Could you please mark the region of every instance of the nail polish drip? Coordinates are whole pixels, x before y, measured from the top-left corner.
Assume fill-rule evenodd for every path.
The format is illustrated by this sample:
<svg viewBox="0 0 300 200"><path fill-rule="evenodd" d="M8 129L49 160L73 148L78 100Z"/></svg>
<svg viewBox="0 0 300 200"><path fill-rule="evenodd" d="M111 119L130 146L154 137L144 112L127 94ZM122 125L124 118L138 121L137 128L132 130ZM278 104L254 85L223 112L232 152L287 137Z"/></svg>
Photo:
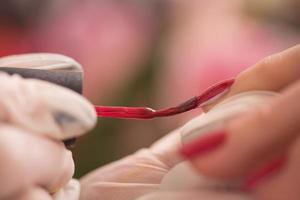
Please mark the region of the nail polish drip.
<svg viewBox="0 0 300 200"><path fill-rule="evenodd" d="M107 106L95 106L96 111L98 117L121 118L142 119L150 119L158 117L163 117L170 116L178 114L197 108L207 101L211 99L222 92L226 90L234 83L235 79L229 79L224 81L223 81L212 86L206 90L200 95L192 98L177 106L164 109L156 110L146 107L129 107Z"/></svg>

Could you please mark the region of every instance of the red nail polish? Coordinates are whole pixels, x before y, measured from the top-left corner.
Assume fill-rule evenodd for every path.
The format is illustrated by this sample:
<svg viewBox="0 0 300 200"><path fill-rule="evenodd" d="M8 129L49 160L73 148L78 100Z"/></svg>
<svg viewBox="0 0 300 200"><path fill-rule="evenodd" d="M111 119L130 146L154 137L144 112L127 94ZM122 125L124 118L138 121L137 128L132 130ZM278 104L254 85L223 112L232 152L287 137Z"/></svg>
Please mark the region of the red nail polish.
<svg viewBox="0 0 300 200"><path fill-rule="evenodd" d="M251 191L260 183L268 177L269 177L280 170L283 166L287 159L286 156L283 156L279 158L266 165L252 175L251 175L244 180L244 184L242 186L243 189L247 191Z"/></svg>
<svg viewBox="0 0 300 200"><path fill-rule="evenodd" d="M206 90L198 96L193 97L183 103L179 104L178 106L166 108L167 109L162 109L156 110L151 108L145 107L129 107L107 106L94 106L98 117L126 118L137 119L150 119L158 117L165 117L174 115L178 114L200 107L209 102L216 99L219 96L228 90L232 86L236 79L229 79L218 83L212 86Z"/></svg>
<svg viewBox="0 0 300 200"><path fill-rule="evenodd" d="M217 131L212 133L206 134L202 136L196 140L184 145L180 150L179 149L181 155L188 158L192 158L196 157L213 150L220 146L222 144L223 144L226 138L226 132L223 130L219 130Z"/></svg>

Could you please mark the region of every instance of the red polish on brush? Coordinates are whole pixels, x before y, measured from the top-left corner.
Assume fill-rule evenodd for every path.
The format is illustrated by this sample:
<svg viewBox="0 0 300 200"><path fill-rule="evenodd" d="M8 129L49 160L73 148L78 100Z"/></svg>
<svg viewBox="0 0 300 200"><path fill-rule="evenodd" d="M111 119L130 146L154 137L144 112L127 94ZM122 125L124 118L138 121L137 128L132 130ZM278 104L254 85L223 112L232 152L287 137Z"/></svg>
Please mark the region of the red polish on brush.
<svg viewBox="0 0 300 200"><path fill-rule="evenodd" d="M234 83L235 79L229 79L224 81L223 81L212 86L206 90L200 95L192 98L177 106L169 108L164 109L156 110L146 107L129 107L107 106L95 106L96 111L98 117L121 118L142 119L150 119L158 117L163 117L170 116L182 113L199 107L209 100L230 88L233 83Z"/></svg>

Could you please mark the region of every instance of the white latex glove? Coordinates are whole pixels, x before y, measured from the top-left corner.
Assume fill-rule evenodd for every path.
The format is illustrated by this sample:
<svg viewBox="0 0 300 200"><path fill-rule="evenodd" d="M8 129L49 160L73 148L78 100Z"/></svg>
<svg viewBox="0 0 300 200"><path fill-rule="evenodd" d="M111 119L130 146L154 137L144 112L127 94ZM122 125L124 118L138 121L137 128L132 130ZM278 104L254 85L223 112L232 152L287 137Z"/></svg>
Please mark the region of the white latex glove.
<svg viewBox="0 0 300 200"><path fill-rule="evenodd" d="M78 182L71 180L74 172L74 163L72 157L72 153L66 149L62 140L69 139L83 134L92 128L96 122L96 115L93 106L85 99L80 95L66 88L43 81L32 79L24 79L17 75L11 76L2 72L0 74L0 92L1 96L0 103L0 185L0 199L11 200L78 200L80 187ZM64 56L49 54L29 54L31 55L11 56L0 59L0 67L20 67L44 69L66 69L75 70L81 67L74 61Z"/></svg>

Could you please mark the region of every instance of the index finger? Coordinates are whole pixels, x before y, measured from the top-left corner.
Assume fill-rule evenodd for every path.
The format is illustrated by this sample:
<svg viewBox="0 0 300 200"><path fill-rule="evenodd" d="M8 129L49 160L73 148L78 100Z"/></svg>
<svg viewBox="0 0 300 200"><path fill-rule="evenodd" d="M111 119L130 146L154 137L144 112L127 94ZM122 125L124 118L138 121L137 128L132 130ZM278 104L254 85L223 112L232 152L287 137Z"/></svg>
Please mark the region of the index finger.
<svg viewBox="0 0 300 200"><path fill-rule="evenodd" d="M300 75L300 69L299 64L297 61L300 56L300 44L279 53L271 55L258 62L258 63L239 74L236 78L235 83L231 87L230 91L225 95L203 109L207 110L223 100L227 98L235 95L239 93L254 90L259 90L280 91L292 83L299 79Z"/></svg>

